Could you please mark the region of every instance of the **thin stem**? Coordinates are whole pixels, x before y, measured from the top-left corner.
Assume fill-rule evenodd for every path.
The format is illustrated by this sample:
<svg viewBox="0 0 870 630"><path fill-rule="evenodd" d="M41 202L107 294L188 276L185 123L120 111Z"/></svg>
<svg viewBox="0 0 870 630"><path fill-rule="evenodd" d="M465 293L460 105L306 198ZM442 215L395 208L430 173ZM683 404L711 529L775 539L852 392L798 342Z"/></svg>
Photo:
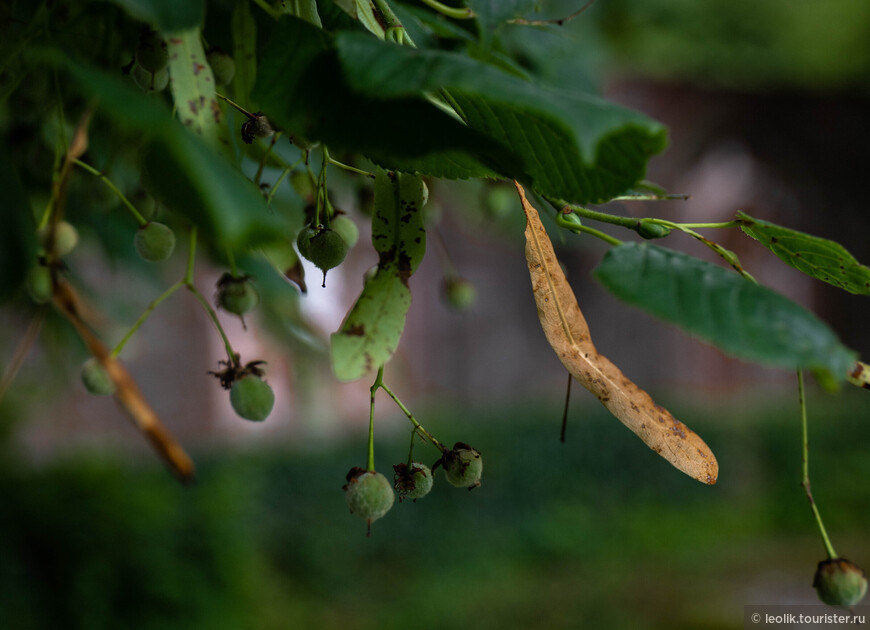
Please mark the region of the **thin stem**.
<svg viewBox="0 0 870 630"><path fill-rule="evenodd" d="M403 403L398 398L386 384L381 381L378 386L383 389L404 413L419 432L424 436L437 448L443 453L447 449L433 436L415 419L413 415Z"/></svg>
<svg viewBox="0 0 870 630"><path fill-rule="evenodd" d="M700 241L712 250L730 265L736 271L745 278L753 283L758 284L757 280L748 272L744 269L736 254L715 242L708 239L702 235L683 224L673 222L659 219L653 219L652 222L663 226L681 231Z"/></svg>
<svg viewBox="0 0 870 630"><path fill-rule="evenodd" d="M97 177L116 194L123 204L133 215L141 226L147 225L148 221L143 216L120 190L116 187L114 183L100 171L77 158L73 163Z"/></svg>
<svg viewBox="0 0 870 630"><path fill-rule="evenodd" d="M566 443L566 434L568 413L573 376L568 372L568 378L565 401L560 436L560 443Z"/></svg>
<svg viewBox="0 0 870 630"><path fill-rule="evenodd" d="M195 257L197 242L197 227L193 226L190 236L187 266L185 276L183 281L185 285L191 286L193 282L195 266Z"/></svg>
<svg viewBox="0 0 870 630"><path fill-rule="evenodd" d="M179 281L172 285L162 294L152 301L125 335L110 353L111 358L117 358L120 354L126 344L133 336L156 308L161 303L169 297L179 289L185 285L185 281Z"/></svg>
<svg viewBox="0 0 870 630"><path fill-rule="evenodd" d="M834 559L838 558L826 531L819 511L812 495L809 475L808 454L808 429L806 405L804 389L804 384L802 372L798 369L797 374L798 378L799 398L801 412L802 434L802 464L803 472L802 485L806 494L812 511L817 523L822 539L824 545L826 549L829 559Z"/></svg>
<svg viewBox="0 0 870 630"><path fill-rule="evenodd" d="M259 186L265 166L266 161L273 149L282 132L278 131L272 137L271 143L261 158L257 171L254 178L254 182Z"/></svg>
<svg viewBox="0 0 870 630"><path fill-rule="evenodd" d="M683 228L727 228L736 227L742 224L737 220L731 220L733 221L706 223L682 223L674 224L680 226ZM652 223L654 223L665 225L669 225L672 223L665 220L651 218L646 220Z"/></svg>
<svg viewBox="0 0 870 630"><path fill-rule="evenodd" d="M329 164L336 166L344 170L358 174L363 175L372 179L375 179L375 174L343 163L335 159L330 156L328 159Z"/></svg>
<svg viewBox="0 0 870 630"><path fill-rule="evenodd" d="M219 93L216 93L216 96L226 102L238 111L247 117L251 120L255 120L256 116L239 105L227 97Z"/></svg>
<svg viewBox="0 0 870 630"><path fill-rule="evenodd" d="M617 246L622 244L622 241L610 235L585 225L575 227L575 231L585 233L596 237L608 243L613 246Z"/></svg>
<svg viewBox="0 0 870 630"><path fill-rule="evenodd" d="M369 429L367 451L367 462L366 467L368 471L375 471L374 460L374 419L375 397L378 388L382 385L383 373L383 366L381 366L378 371L375 381L370 389L370 410Z"/></svg>
<svg viewBox="0 0 870 630"><path fill-rule="evenodd" d="M235 278L239 276L238 271L232 249L227 245L226 252L231 275Z"/></svg>
<svg viewBox="0 0 870 630"><path fill-rule="evenodd" d="M554 200L547 198L547 201L558 211L567 206L573 210L579 217L589 219L633 229L637 223L638 219L627 217L623 217L617 216L576 205L563 202L558 200Z"/></svg>
<svg viewBox="0 0 870 630"><path fill-rule="evenodd" d="M271 188L267 197L267 204L271 204L273 198L284 179L288 176L295 166L295 165L284 169L279 177L276 181Z"/></svg>
<svg viewBox="0 0 870 630"><path fill-rule="evenodd" d="M631 194L618 196L611 199L611 201L654 201L677 200L688 200L691 196L687 194L670 194L640 193L638 194Z"/></svg>
<svg viewBox="0 0 870 630"><path fill-rule="evenodd" d="M225 346L230 362L235 364L236 360L236 355L225 332L220 323L216 313L205 298L196 288L192 283L183 283L199 302L211 319L219 333Z"/></svg>
<svg viewBox="0 0 870 630"><path fill-rule="evenodd" d="M561 26L577 17L586 11L594 4L595 0L588 0L586 4L576 11L569 15L558 19L530 20L523 18L517 18L507 22L520 25L540 26L553 24Z"/></svg>
<svg viewBox="0 0 870 630"><path fill-rule="evenodd" d="M458 8L445 5L435 0L421 0L421 2L444 16L454 19L471 19L477 16L471 8Z"/></svg>
<svg viewBox="0 0 870 630"><path fill-rule="evenodd" d="M411 438L410 442L408 460L407 465L409 470L411 469L413 462L413 454L415 439L418 435L418 431L417 427L414 427L411 434Z"/></svg>

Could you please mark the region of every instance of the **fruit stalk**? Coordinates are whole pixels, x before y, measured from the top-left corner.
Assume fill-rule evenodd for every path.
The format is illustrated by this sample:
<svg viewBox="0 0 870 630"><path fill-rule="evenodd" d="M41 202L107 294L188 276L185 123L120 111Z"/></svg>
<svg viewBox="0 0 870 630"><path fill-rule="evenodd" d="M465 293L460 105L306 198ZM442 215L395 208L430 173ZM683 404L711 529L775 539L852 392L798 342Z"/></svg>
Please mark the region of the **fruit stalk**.
<svg viewBox="0 0 870 630"><path fill-rule="evenodd" d="M837 554L833 547L825 528L819 511L812 495L809 475L808 456L808 428L804 384L802 371L798 369L797 374L798 378L799 400L801 412L802 436L802 470L803 474L801 484L805 491L812 511L818 526L820 534L830 560L838 558Z"/></svg>

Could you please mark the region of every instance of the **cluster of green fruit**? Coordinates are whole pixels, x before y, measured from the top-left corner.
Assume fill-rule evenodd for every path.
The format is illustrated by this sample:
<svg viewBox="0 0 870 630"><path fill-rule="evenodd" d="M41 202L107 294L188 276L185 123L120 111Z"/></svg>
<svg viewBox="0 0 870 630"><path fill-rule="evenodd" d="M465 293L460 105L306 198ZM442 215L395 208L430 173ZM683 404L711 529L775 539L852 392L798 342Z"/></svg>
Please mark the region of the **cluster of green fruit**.
<svg viewBox="0 0 870 630"><path fill-rule="evenodd" d="M370 528L372 522L384 516L392 507L397 492L401 500L407 498L415 501L425 496L431 491L434 481L433 472L439 465L444 467L446 480L455 487L472 489L480 486L483 467L481 454L475 449L465 443L456 443L452 449L445 450L441 457L431 468L420 462L402 463L393 466L395 473L392 486L384 475L373 470L367 470L357 467L352 468L346 476L347 483L343 486L346 502L351 513L365 520Z"/></svg>
<svg viewBox="0 0 870 630"><path fill-rule="evenodd" d="M156 31L145 28L141 34L132 61L125 69L131 76L134 81L145 93L160 92L166 89L170 82L169 63L169 51L167 43ZM223 86L230 84L235 73L235 63L231 55L217 47L213 47L207 54L206 59L212 71L216 85Z"/></svg>

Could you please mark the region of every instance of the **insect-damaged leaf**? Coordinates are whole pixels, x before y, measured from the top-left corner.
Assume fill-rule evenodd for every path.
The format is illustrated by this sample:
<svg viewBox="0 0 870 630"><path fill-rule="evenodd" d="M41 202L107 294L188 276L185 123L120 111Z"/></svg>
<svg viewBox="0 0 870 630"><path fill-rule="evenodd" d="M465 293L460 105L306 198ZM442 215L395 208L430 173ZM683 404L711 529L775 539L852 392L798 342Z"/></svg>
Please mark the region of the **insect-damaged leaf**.
<svg viewBox="0 0 870 630"><path fill-rule="evenodd" d="M526 233L526 256L541 325L550 344L563 364L573 377L598 398L606 408L656 452L677 468L695 479L707 484L715 484L718 477L718 463L712 452L701 438L663 408L655 404L651 397L630 380L611 362L597 351L591 339L589 328L555 255L552 245L535 208L527 202L522 186L517 185L527 221Z"/></svg>
<svg viewBox="0 0 870 630"><path fill-rule="evenodd" d="M740 211L738 219L744 232L758 241L786 263L808 275L855 294L870 294L870 268L861 264L841 245L834 241L813 236L752 217Z"/></svg>
<svg viewBox="0 0 870 630"><path fill-rule="evenodd" d="M170 86L179 118L185 126L201 136L214 146L228 148L230 144L228 129L216 97L214 77L201 43L200 30L198 28L172 34L167 37L169 52L169 68L171 80Z"/></svg>
<svg viewBox="0 0 870 630"><path fill-rule="evenodd" d="M415 271L425 252L425 230L421 211L425 201L425 188L421 177L415 174L399 173L390 174L378 168L375 184L375 212L372 222L372 242L380 257L376 274L367 280L362 293L344 321L340 330L331 336L331 349L333 369L338 379L346 381L355 380L386 363L395 351L402 333L411 300L408 279Z"/></svg>

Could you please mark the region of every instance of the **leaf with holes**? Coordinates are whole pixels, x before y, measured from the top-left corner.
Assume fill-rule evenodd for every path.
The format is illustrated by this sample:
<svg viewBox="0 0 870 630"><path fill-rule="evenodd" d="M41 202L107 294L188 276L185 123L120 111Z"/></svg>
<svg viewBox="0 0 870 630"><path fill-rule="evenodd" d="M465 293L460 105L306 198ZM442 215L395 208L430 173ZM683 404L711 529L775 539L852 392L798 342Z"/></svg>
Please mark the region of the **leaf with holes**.
<svg viewBox="0 0 870 630"><path fill-rule="evenodd" d="M780 226L769 222L754 218L740 211L738 218L742 231L758 241L782 260L805 274L854 294L870 295L870 268L861 264L839 243Z"/></svg>

